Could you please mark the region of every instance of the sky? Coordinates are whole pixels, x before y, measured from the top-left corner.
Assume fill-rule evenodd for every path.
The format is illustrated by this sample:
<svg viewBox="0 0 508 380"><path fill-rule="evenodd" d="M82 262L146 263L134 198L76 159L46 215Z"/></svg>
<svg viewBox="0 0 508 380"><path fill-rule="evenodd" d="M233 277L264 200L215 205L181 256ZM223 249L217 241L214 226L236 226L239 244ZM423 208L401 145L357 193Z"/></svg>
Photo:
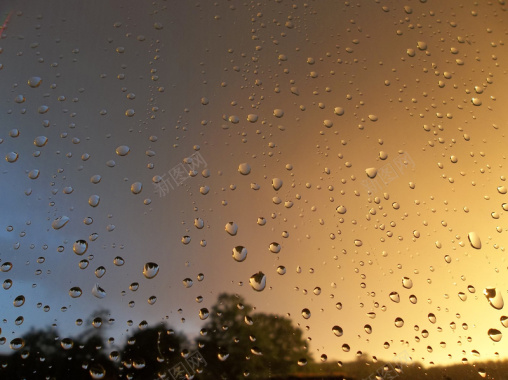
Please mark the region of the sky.
<svg viewBox="0 0 508 380"><path fill-rule="evenodd" d="M78 336L86 326L76 326L76 319L87 320L100 310L108 310L115 324L102 326L104 336L113 336L118 344L137 331L139 322L165 323L194 337L206 321L199 320L199 309L212 306L220 292L239 293L259 311L287 316L303 330L313 354L343 361L354 360L358 352L389 359L405 351L425 365L504 358L500 344L489 337L492 328L502 333L504 309L491 306L483 291L491 287L504 299L507 290L503 221L506 198L505 143L505 6L498 2L476 4L430 1L352 3L328 1L249 3L227 1L84 4L57 1L52 9L27 1L2 5L2 16L14 11L0 41L0 86L2 125L0 140L1 171L0 264L12 263L12 269L0 273L1 282L11 278L13 287L0 293L2 312L1 334L8 342L33 328L55 324L62 335ZM251 276L261 271L266 277L266 288L257 292L249 283ZM154 279L143 276L144 264L157 263L159 270ZM233 259L232 250L241 245L249 252L242 263ZM75 241L87 241L87 251L80 255L72 251ZM107 293L102 299L91 292L96 283ZM54 229L55 218L70 219L62 228ZM81 287L80 298L69 297L71 287ZM234 236L225 230L230 221L238 227ZM25 304L15 308L12 301L23 294ZM107 273L99 279L94 271L103 265ZM345 334L335 337L332 327L341 326ZM301 316L304 308L311 310L310 319ZM15 325L17 316L24 316L23 325ZM128 290L137 281L138 291ZM0 352L11 352L5 343Z"/></svg>

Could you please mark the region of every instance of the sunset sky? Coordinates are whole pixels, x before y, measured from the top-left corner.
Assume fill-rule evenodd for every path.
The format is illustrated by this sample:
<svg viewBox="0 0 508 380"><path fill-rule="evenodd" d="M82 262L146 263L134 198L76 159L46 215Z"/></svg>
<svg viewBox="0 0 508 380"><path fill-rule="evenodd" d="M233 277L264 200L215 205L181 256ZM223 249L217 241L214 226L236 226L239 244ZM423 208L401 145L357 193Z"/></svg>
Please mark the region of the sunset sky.
<svg viewBox="0 0 508 380"><path fill-rule="evenodd" d="M11 353L8 342L33 328L55 325L62 336L77 336L87 327L74 323L106 308L116 323L102 326L104 337L115 337L117 346L136 331L141 320L154 324L163 321L194 338L202 326L198 310L212 307L221 292L241 294L257 311L288 316L303 330L316 360L324 353L330 360L353 361L359 352L387 360L405 352L424 365L505 358L505 337L495 343L488 331L504 333L502 298L507 299L508 280L504 241L507 204L506 139L506 6L500 2L391 1L347 2L324 1L292 2L286 0L269 2L105 2L92 5L55 1L51 8L32 1L1 3L2 18L14 11L0 41L1 161L0 265L10 262L0 271L2 312L1 336L7 340L0 353ZM267 278L263 291L254 290L248 280L261 271ZM160 272L151 280L142 275L145 263L157 263ZM235 261L231 251L241 245L248 251L245 261ZM87 251L80 256L72 251L78 240L87 241ZM493 287L498 295L491 305L483 291ZM91 291L96 283L107 293L102 299ZM75 299L68 294L71 288L80 287L83 294ZM70 218L64 226L56 230L55 218ZM235 235L225 231L229 221L238 227ZM26 303L16 308L13 301L22 294ZM340 338L331 331L336 324L344 330ZM95 275L99 266L106 268L103 278ZM307 320L301 314L305 307L312 313ZM21 326L14 323L18 315L25 317ZM120 266L113 263L116 256L126 261ZM137 291L128 290L133 282L140 283ZM80 269L81 260L88 260L88 267Z"/></svg>

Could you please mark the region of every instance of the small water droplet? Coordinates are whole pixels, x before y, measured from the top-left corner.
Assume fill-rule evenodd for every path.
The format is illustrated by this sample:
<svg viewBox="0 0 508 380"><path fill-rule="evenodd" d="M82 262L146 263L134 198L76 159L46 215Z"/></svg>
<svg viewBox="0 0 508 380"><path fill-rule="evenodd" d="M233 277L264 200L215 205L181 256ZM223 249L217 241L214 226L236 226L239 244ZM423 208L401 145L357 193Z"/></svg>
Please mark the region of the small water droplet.
<svg viewBox="0 0 508 380"><path fill-rule="evenodd" d="M391 292L389 296L392 301L396 303L399 303L400 301L400 295L396 292Z"/></svg>
<svg viewBox="0 0 508 380"><path fill-rule="evenodd" d="M278 191L282 186L283 185L283 181L279 178L273 178L272 181L272 185L274 189L274 190Z"/></svg>

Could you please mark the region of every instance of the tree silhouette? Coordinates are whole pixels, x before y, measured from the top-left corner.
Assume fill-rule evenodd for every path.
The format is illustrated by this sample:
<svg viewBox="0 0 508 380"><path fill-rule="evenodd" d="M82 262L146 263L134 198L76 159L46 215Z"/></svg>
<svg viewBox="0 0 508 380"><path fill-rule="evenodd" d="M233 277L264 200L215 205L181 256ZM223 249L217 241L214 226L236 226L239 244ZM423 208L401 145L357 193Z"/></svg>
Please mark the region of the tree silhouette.
<svg viewBox="0 0 508 380"><path fill-rule="evenodd" d="M182 358L181 353L188 344L186 337L182 333L177 333L163 325L158 326L139 331L129 338L122 355L122 365L127 371L126 377L136 379L158 379L169 371L172 366L176 364Z"/></svg>
<svg viewBox="0 0 508 380"><path fill-rule="evenodd" d="M246 375L254 379L270 378L272 376L284 376L296 371L300 359L311 361L306 343L302 336L302 331L294 327L289 319L277 315L260 313L252 313L253 307L245 303L243 297L224 293L219 295L217 302L212 308L210 315L210 320L202 331L202 337L197 339L199 350L207 364L199 378L206 379L244 379Z"/></svg>
<svg viewBox="0 0 508 380"><path fill-rule="evenodd" d="M22 338L25 346L9 356L4 356L0 359L2 363L0 371L0 379L66 379L89 380L91 377L90 373L98 374L104 373L103 379L110 379L112 374L117 372L115 367L100 350L103 346L102 338L98 335L94 335L84 342L74 339L59 337L55 331L51 329L44 330L32 330Z"/></svg>

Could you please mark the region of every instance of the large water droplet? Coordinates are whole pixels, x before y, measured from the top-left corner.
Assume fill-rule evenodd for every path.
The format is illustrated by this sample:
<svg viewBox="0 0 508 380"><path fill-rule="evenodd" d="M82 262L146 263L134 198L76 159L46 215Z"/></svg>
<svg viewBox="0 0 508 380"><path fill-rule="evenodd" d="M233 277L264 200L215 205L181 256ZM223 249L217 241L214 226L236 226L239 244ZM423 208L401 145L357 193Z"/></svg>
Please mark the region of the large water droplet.
<svg viewBox="0 0 508 380"><path fill-rule="evenodd" d="M389 295L390 299L394 302L399 303L400 301L400 295L396 292L391 292Z"/></svg>
<svg viewBox="0 0 508 380"><path fill-rule="evenodd" d="M234 236L237 234L238 228L237 224L233 222L230 222L225 225L225 231L232 236Z"/></svg>
<svg viewBox="0 0 508 380"><path fill-rule="evenodd" d="M100 287L98 283L97 283L93 286L92 290L92 294L97 298L102 299L105 297L106 297L106 293L104 289Z"/></svg>
<svg viewBox="0 0 508 380"><path fill-rule="evenodd" d="M407 277L403 277L402 282L403 287L407 289L411 289L413 285L413 283L411 279Z"/></svg>
<svg viewBox="0 0 508 380"><path fill-rule="evenodd" d="M250 174L251 170L251 168L249 164L247 163L241 163L238 168L238 172L242 174L242 175L246 175Z"/></svg>
<svg viewBox="0 0 508 380"><path fill-rule="evenodd" d="M115 151L118 156L125 156L129 154L130 152L130 147L129 147L125 145L120 145L122 146L118 146Z"/></svg>
<svg viewBox="0 0 508 380"><path fill-rule="evenodd" d="M148 262L144 265L143 270L143 274L147 279L151 279L155 277L158 274L159 270L159 265L153 262Z"/></svg>
<svg viewBox="0 0 508 380"><path fill-rule="evenodd" d="M73 245L73 251L78 255L82 255L86 252L88 247L88 243L84 240L80 239L82 240L77 240Z"/></svg>
<svg viewBox="0 0 508 380"><path fill-rule="evenodd" d="M56 230L58 230L65 226L68 222L69 222L70 218L66 216L62 216L60 217L59 217L52 222L52 228Z"/></svg>
<svg viewBox="0 0 508 380"><path fill-rule="evenodd" d="M335 336L339 337L343 335L343 329L340 327L336 325L337 326L333 326L332 330Z"/></svg>
<svg viewBox="0 0 508 380"><path fill-rule="evenodd" d="M309 309L305 308L302 311L302 317L305 319L309 319L311 317L311 313Z"/></svg>
<svg viewBox="0 0 508 380"><path fill-rule="evenodd" d="M39 87L42 82L42 80L41 78L37 76L32 76L34 77L30 77L27 82L30 87L34 88Z"/></svg>
<svg viewBox="0 0 508 380"><path fill-rule="evenodd" d="M34 139L34 145L38 147L42 147L46 145L48 140L46 136L39 136Z"/></svg>
<svg viewBox="0 0 508 380"><path fill-rule="evenodd" d="M281 249L281 245L280 244L276 242L272 242L269 247L269 250L273 253L279 253Z"/></svg>
<svg viewBox="0 0 508 380"><path fill-rule="evenodd" d="M60 343L62 348L65 350L69 350L73 348L74 344L73 340L69 338L63 338Z"/></svg>
<svg viewBox="0 0 508 380"><path fill-rule="evenodd" d="M134 194L138 194L142 192L143 186L141 182L134 182L131 186L131 192Z"/></svg>
<svg viewBox="0 0 508 380"><path fill-rule="evenodd" d="M73 298L77 298L81 296L82 294L82 290L78 287L72 287L69 291L69 295Z"/></svg>
<svg viewBox="0 0 508 380"><path fill-rule="evenodd" d="M250 277L249 283L254 290L258 291L262 291L265 289L266 285L266 275L262 272L260 271Z"/></svg>
<svg viewBox="0 0 508 380"><path fill-rule="evenodd" d="M503 308L504 306L504 301L500 292L498 292L496 288L490 287L488 287L484 289L484 294L492 307L499 310Z"/></svg>
<svg viewBox="0 0 508 380"><path fill-rule="evenodd" d="M476 232L470 232L468 235L468 239L472 247L476 249L480 249L481 247L481 242L480 238Z"/></svg>
<svg viewBox="0 0 508 380"><path fill-rule="evenodd" d="M95 380L99 380L104 379L106 375L106 371L102 365L95 363L97 364L92 365L90 369L89 368L89 373L92 379Z"/></svg>
<svg viewBox="0 0 508 380"><path fill-rule="evenodd" d="M497 342L499 342L502 338L502 334L499 330L495 329L489 329L488 332L488 334L492 341Z"/></svg>
<svg viewBox="0 0 508 380"><path fill-rule="evenodd" d="M25 341L21 338L15 338L11 340L9 347L14 350L19 350L25 346Z"/></svg>
<svg viewBox="0 0 508 380"><path fill-rule="evenodd" d="M246 259L247 255L248 252L246 248L242 246L236 246L232 251L232 255L235 260L239 262L243 262Z"/></svg>
<svg viewBox="0 0 508 380"><path fill-rule="evenodd" d="M283 181L279 178L273 178L272 181L272 185L274 189L274 190L278 191L282 186L283 185Z"/></svg>
<svg viewBox="0 0 508 380"><path fill-rule="evenodd" d="M209 310L206 308L202 308L201 310L200 308L199 314L199 318L202 320L206 320L208 318L209 314Z"/></svg>
<svg viewBox="0 0 508 380"><path fill-rule="evenodd" d="M16 307L21 307L25 302L25 297L23 295L19 295L14 299L13 304Z"/></svg>

